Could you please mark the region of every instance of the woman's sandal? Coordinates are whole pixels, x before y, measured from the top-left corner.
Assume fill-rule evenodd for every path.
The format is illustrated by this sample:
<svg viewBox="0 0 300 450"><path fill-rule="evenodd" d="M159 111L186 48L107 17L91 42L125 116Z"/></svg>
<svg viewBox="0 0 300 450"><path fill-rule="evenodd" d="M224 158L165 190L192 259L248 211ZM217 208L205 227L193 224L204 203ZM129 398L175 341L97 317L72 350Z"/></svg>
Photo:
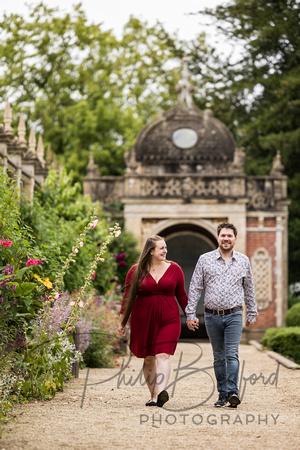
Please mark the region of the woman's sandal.
<svg viewBox="0 0 300 450"><path fill-rule="evenodd" d="M157 403L154 401L150 399L146 404L145 406L157 406Z"/></svg>
<svg viewBox="0 0 300 450"><path fill-rule="evenodd" d="M157 401L157 405L158 407L162 407L169 399L169 395L167 391L165 390L163 390L158 396Z"/></svg>

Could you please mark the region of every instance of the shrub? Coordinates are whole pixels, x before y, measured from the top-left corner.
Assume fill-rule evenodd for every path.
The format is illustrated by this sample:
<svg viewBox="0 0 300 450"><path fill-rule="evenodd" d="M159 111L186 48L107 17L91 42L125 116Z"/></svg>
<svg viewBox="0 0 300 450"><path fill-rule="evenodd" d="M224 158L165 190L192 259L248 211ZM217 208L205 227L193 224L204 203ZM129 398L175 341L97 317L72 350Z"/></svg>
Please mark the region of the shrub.
<svg viewBox="0 0 300 450"><path fill-rule="evenodd" d="M92 321L90 330L91 340L90 344L86 351L83 355L83 359L86 366L95 368L108 367L113 367L116 357L116 352L119 352L119 345L118 343L120 339L118 335L117 325L118 321L121 297L117 290L113 292L109 292L104 296L95 295L87 307L83 311L83 317L86 322Z"/></svg>
<svg viewBox="0 0 300 450"><path fill-rule="evenodd" d="M0 290L1 295L0 324L0 349L2 357L0 361L0 398L8 404L12 402L27 401L36 398L48 399L53 397L57 390L63 389L63 384L71 375L72 363L81 358L76 350L70 333L80 319L82 310L86 304L87 293L91 287L92 277L97 268L98 263L104 263L108 245L113 238L122 234L118 223L110 229L107 224L100 221L93 215L83 231L77 238L71 252L66 259L60 271L56 273L50 291L40 291L36 288L37 296L40 292L39 310L34 314L29 313L29 308L32 303L28 294L36 285L30 282L20 283L20 278L38 265L38 261L32 256L27 262L24 268L15 271L15 267L8 264L4 267L0 276L1 283ZM81 287L71 299L67 292L63 293L64 277L74 259L84 248L84 243L90 230L95 228L98 223L106 226L106 234L96 256L93 254L92 262L88 262L89 270L84 279ZM2 240L8 241L8 237L5 233L4 222L0 223L3 236ZM7 408L0 405L0 419L4 419ZM22 313L22 303L26 304L27 312ZM11 305L11 297L16 304ZM22 301L18 302L20 295Z"/></svg>
<svg viewBox="0 0 300 450"><path fill-rule="evenodd" d="M290 308L287 312L285 319L286 325L288 327L300 327L300 303L296 303L295 305Z"/></svg>
<svg viewBox="0 0 300 450"><path fill-rule="evenodd" d="M296 363L300 364L300 327L290 327L286 328L271 328L267 330L262 340L262 345L273 351L277 352L285 356L292 358Z"/></svg>
<svg viewBox="0 0 300 450"><path fill-rule="evenodd" d="M295 304L300 303L300 297L290 297L288 300L288 308L290 308L294 306Z"/></svg>
<svg viewBox="0 0 300 450"><path fill-rule="evenodd" d="M55 274L58 273L70 251L70 241L76 241L86 224L86 218L90 216L92 210L96 211L99 221L96 229L86 235L84 247L80 249L70 266L64 276L64 289L71 293L79 289L92 260L99 249L100 243L104 241L109 225L107 218L103 212L100 204L92 202L90 198L82 195L80 186L72 183L72 177L63 168L59 173L54 170L50 170L43 189L35 194L34 203L31 204L23 198L21 206L21 217L24 224L31 229L34 236L34 246L36 255L48 257L40 269L39 277L44 280L48 278L50 282L54 281ZM109 248L104 256L105 260L101 267L97 281L93 279L93 284L97 286L98 291L103 294L112 287L112 281L116 273L117 263Z"/></svg>

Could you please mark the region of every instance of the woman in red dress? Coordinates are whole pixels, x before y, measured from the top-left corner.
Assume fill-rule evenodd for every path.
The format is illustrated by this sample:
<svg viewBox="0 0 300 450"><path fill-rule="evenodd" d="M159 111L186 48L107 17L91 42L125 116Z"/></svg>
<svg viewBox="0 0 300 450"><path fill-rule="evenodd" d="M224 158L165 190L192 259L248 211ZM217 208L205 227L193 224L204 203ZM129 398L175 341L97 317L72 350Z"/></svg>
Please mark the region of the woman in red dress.
<svg viewBox="0 0 300 450"><path fill-rule="evenodd" d="M158 236L153 236L147 239L137 264L129 270L126 278L124 294L120 312L119 333L124 336L127 322L130 316L130 327L131 331L130 348L135 357L144 358L143 372L151 397L145 406L162 406L169 398L168 392L165 390L170 376L170 356L175 352L181 329L181 325L179 309L176 299L177 299L184 313L187 302L188 296L185 290L184 276L180 266L173 262L166 260L167 248L164 238Z"/></svg>

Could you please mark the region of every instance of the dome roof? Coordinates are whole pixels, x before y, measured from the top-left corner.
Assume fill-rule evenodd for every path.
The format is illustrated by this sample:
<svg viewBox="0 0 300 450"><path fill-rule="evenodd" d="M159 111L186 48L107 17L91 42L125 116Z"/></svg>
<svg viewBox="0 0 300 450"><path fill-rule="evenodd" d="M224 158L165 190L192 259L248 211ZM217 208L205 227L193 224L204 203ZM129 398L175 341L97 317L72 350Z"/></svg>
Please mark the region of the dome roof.
<svg viewBox="0 0 300 450"><path fill-rule="evenodd" d="M142 129L137 138L135 145L135 152L136 160L144 164L190 164L195 165L209 163L224 163L233 161L235 148L235 141L230 131L222 122L215 118L210 110L200 111L193 102L191 94L193 88L188 79L189 77L186 62L182 72L182 78L178 86L179 95L177 104L169 111L153 121Z"/></svg>

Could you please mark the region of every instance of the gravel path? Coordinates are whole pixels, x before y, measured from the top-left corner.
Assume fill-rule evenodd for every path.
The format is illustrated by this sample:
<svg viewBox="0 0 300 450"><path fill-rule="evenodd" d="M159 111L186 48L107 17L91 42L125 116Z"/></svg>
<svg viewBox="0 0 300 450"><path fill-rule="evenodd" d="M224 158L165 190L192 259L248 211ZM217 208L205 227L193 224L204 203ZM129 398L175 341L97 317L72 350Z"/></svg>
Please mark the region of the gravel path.
<svg viewBox="0 0 300 450"><path fill-rule="evenodd" d="M51 401L18 406L14 412L15 420L6 426L0 445L1 450L22 449L52 450L69 448L76 449L163 449L223 449L233 447L241 449L300 449L300 370L287 369L251 345L240 345L242 403L237 409L227 408L214 408L213 404L217 397L212 366L212 354L209 342L179 342L176 353L172 358L172 370L169 389L170 401L162 408L144 406L150 397L141 377L142 360L128 357L116 369L93 369L80 371L80 377L67 384L64 391L60 393Z"/></svg>

